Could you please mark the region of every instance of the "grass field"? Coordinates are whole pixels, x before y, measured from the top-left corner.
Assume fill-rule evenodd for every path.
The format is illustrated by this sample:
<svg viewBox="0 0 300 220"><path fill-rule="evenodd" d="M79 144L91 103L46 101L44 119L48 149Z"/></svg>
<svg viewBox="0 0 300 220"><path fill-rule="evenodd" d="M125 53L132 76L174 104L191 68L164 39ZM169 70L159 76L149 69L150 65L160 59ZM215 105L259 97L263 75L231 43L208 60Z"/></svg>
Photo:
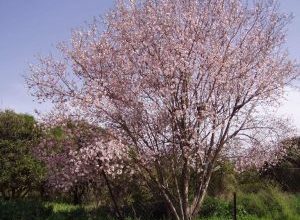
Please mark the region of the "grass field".
<svg viewBox="0 0 300 220"><path fill-rule="evenodd" d="M0 219L3 220L114 220L111 216L106 215L107 211L102 208L96 208L92 205L80 206L76 206L64 203L52 202L44 202L37 200L22 200L18 201L0 201ZM300 220L300 195L294 195L282 193L276 189L272 188L273 189L265 190L254 194L248 193L249 194L239 193L237 201L238 205L238 219L241 220ZM207 197L202 209L201 216L198 220L223 220L232 219L231 214L231 205L230 201L208 197ZM146 219L144 216L141 220ZM157 219L146 218L153 220ZM129 220L133 218L126 218Z"/></svg>

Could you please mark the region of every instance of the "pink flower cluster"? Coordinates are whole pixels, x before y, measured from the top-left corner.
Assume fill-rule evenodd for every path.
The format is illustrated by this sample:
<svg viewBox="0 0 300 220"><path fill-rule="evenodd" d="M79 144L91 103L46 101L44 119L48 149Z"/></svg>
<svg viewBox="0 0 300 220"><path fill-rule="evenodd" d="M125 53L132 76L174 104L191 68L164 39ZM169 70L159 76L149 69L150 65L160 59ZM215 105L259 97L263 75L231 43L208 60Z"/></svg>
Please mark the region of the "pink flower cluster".
<svg viewBox="0 0 300 220"><path fill-rule="evenodd" d="M91 126L85 122L73 121L64 119L66 120L60 120L61 123L47 127L45 138L36 149L36 155L46 164L48 172L48 183L53 187L57 189L68 191L77 183L96 183L103 182L102 171L111 178L113 178L124 173L128 173L125 166L125 161L127 157L126 147L119 141L102 129Z"/></svg>

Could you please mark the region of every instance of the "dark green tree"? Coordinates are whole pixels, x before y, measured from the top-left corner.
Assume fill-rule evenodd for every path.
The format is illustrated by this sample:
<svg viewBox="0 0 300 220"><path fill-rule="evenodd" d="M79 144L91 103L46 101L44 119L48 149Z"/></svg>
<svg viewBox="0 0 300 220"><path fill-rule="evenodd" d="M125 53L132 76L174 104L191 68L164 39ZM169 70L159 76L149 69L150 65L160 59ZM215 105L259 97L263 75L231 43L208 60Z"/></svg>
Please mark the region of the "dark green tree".
<svg viewBox="0 0 300 220"><path fill-rule="evenodd" d="M2 198L10 199L26 197L31 192L39 186L44 174L44 170L42 165L34 156L33 152L36 145L41 134L40 130L37 125L34 117L26 114L18 114L10 110L3 111L0 111L0 194Z"/></svg>
<svg viewBox="0 0 300 220"><path fill-rule="evenodd" d="M300 137L296 137L286 140L281 143L286 150L286 153L283 158L280 159L278 163L274 165L270 164L265 164L265 168L262 172L262 176L263 176L276 181L281 186L283 190L293 192L300 192L300 141Z"/></svg>

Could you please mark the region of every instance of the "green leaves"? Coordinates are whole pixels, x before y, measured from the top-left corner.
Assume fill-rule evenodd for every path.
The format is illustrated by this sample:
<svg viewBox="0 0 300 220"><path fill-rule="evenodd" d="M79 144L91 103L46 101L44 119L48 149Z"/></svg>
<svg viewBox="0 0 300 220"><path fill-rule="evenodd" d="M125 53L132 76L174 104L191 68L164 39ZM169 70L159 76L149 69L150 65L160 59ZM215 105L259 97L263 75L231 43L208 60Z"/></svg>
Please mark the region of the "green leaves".
<svg viewBox="0 0 300 220"><path fill-rule="evenodd" d="M5 198L16 198L25 196L33 189L39 185L44 173L44 169L41 164L33 155L33 150L41 134L33 117L28 115L15 113L7 110L8 111L0 112L0 182L1 196Z"/></svg>

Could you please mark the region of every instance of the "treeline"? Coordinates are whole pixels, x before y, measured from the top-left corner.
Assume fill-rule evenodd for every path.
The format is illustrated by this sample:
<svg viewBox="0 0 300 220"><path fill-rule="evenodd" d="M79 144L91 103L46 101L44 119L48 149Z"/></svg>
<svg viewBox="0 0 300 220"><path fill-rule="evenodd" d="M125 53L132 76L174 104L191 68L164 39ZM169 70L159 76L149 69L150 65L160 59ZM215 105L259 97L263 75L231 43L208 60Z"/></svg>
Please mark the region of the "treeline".
<svg viewBox="0 0 300 220"><path fill-rule="evenodd" d="M123 216L129 216L142 219L159 219L170 215L169 211L160 194L154 190L150 192L148 186L143 186L144 182L135 175L122 175L116 176L104 175L100 172L87 175L81 175L84 170L72 173L76 166L69 152L80 152L91 137L90 131L100 133L103 140L111 139L108 132L100 128L92 127L83 123L69 121L60 127L53 127L45 130L32 116L25 114L18 114L10 110L0 111L0 193L2 203L12 202L20 199L27 200L63 202L79 205L92 205L101 209L109 215L118 217ZM300 187L300 138L296 137L281 144L285 146L286 154L275 164L266 164L261 170L251 169L241 172L237 172L229 161L219 161L213 174L208 190L208 195L200 212L202 216L209 216L218 214L223 215L224 209L230 216L230 203L233 192L239 192L240 209L251 214L258 211L258 207L251 213L252 201L249 196L253 194L260 195L262 199L267 196L262 196L264 192L269 195L283 191L290 193L300 193ZM220 201L228 201L223 203Z"/></svg>

